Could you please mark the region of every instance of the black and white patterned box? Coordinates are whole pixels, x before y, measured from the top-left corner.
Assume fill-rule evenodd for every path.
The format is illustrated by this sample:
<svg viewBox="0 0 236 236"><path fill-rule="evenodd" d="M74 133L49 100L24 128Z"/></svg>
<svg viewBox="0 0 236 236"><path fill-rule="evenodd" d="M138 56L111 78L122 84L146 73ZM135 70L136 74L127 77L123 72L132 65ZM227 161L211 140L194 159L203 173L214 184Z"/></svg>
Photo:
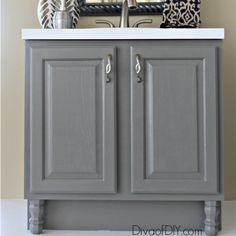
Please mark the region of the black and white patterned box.
<svg viewBox="0 0 236 236"><path fill-rule="evenodd" d="M200 27L201 22L200 17L200 8L201 0L166 0L165 5L164 3L163 18L161 28L196 28Z"/></svg>

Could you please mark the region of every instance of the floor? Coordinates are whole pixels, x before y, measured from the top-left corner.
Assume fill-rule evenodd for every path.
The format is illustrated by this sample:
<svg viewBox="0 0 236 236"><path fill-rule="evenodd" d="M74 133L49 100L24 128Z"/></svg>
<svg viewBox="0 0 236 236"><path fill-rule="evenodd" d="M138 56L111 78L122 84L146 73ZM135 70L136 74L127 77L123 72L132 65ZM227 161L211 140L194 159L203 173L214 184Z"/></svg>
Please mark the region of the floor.
<svg viewBox="0 0 236 236"><path fill-rule="evenodd" d="M26 201L22 200L1 200L1 204L0 206L1 210L0 221L1 236L32 236L30 232L26 230ZM223 213L223 231L218 236L236 236L236 202L224 202L222 211ZM56 236L112 236L132 236L132 232L128 232L94 231L45 231L43 235ZM138 234L141 236L145 234ZM172 234L165 234L168 235L174 235ZM182 234L177 235L181 236Z"/></svg>

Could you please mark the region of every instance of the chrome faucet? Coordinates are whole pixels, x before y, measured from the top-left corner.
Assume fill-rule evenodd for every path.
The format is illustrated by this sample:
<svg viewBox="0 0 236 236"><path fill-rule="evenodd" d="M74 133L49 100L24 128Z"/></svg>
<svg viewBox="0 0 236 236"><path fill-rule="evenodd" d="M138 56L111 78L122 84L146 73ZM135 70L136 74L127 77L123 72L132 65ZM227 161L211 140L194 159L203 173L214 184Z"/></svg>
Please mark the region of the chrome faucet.
<svg viewBox="0 0 236 236"><path fill-rule="evenodd" d="M122 28L130 27L129 20L129 10L133 10L137 8L138 6L136 0L124 0L122 6L122 11L121 13L119 27ZM136 28L137 28L142 24L150 24L153 22L152 19L142 19L133 24L131 27ZM94 21L98 24L105 24L109 26L110 28L114 28L115 26L113 23L108 20L101 19Z"/></svg>
<svg viewBox="0 0 236 236"><path fill-rule="evenodd" d="M136 0L124 0L123 4L122 5L122 10L121 14L119 27L122 28L129 27L129 9L135 9L137 8L137 4Z"/></svg>

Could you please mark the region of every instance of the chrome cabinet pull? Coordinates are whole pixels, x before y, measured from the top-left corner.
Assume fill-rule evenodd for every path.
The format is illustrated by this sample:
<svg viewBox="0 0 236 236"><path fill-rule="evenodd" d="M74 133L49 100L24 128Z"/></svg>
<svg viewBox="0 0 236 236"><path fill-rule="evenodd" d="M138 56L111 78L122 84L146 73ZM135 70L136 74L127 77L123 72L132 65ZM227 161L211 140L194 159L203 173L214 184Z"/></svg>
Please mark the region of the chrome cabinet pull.
<svg viewBox="0 0 236 236"><path fill-rule="evenodd" d="M141 70L141 66L140 59L141 61L140 55L137 54L135 58L136 58L136 64L135 69L137 77L137 81L138 83L142 82L142 79L140 75Z"/></svg>
<svg viewBox="0 0 236 236"><path fill-rule="evenodd" d="M106 81L107 83L111 82L110 74L112 70L111 59L112 61L112 57L109 53L107 60L106 71Z"/></svg>

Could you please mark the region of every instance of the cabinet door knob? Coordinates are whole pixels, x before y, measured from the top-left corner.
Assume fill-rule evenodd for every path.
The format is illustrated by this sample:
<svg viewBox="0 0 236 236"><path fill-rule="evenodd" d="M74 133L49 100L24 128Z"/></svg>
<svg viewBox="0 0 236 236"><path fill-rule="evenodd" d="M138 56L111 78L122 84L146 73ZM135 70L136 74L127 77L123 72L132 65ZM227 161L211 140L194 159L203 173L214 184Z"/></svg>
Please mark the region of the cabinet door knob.
<svg viewBox="0 0 236 236"><path fill-rule="evenodd" d="M109 54L107 58L106 73L106 81L107 83L111 82L110 74L112 70L111 59L112 61L112 55Z"/></svg>
<svg viewBox="0 0 236 236"><path fill-rule="evenodd" d="M139 54L137 54L135 58L136 58L136 64L135 69L137 77L137 81L138 83L142 82L142 79L140 73L142 68L141 67L141 61L140 63L141 59L141 58Z"/></svg>

